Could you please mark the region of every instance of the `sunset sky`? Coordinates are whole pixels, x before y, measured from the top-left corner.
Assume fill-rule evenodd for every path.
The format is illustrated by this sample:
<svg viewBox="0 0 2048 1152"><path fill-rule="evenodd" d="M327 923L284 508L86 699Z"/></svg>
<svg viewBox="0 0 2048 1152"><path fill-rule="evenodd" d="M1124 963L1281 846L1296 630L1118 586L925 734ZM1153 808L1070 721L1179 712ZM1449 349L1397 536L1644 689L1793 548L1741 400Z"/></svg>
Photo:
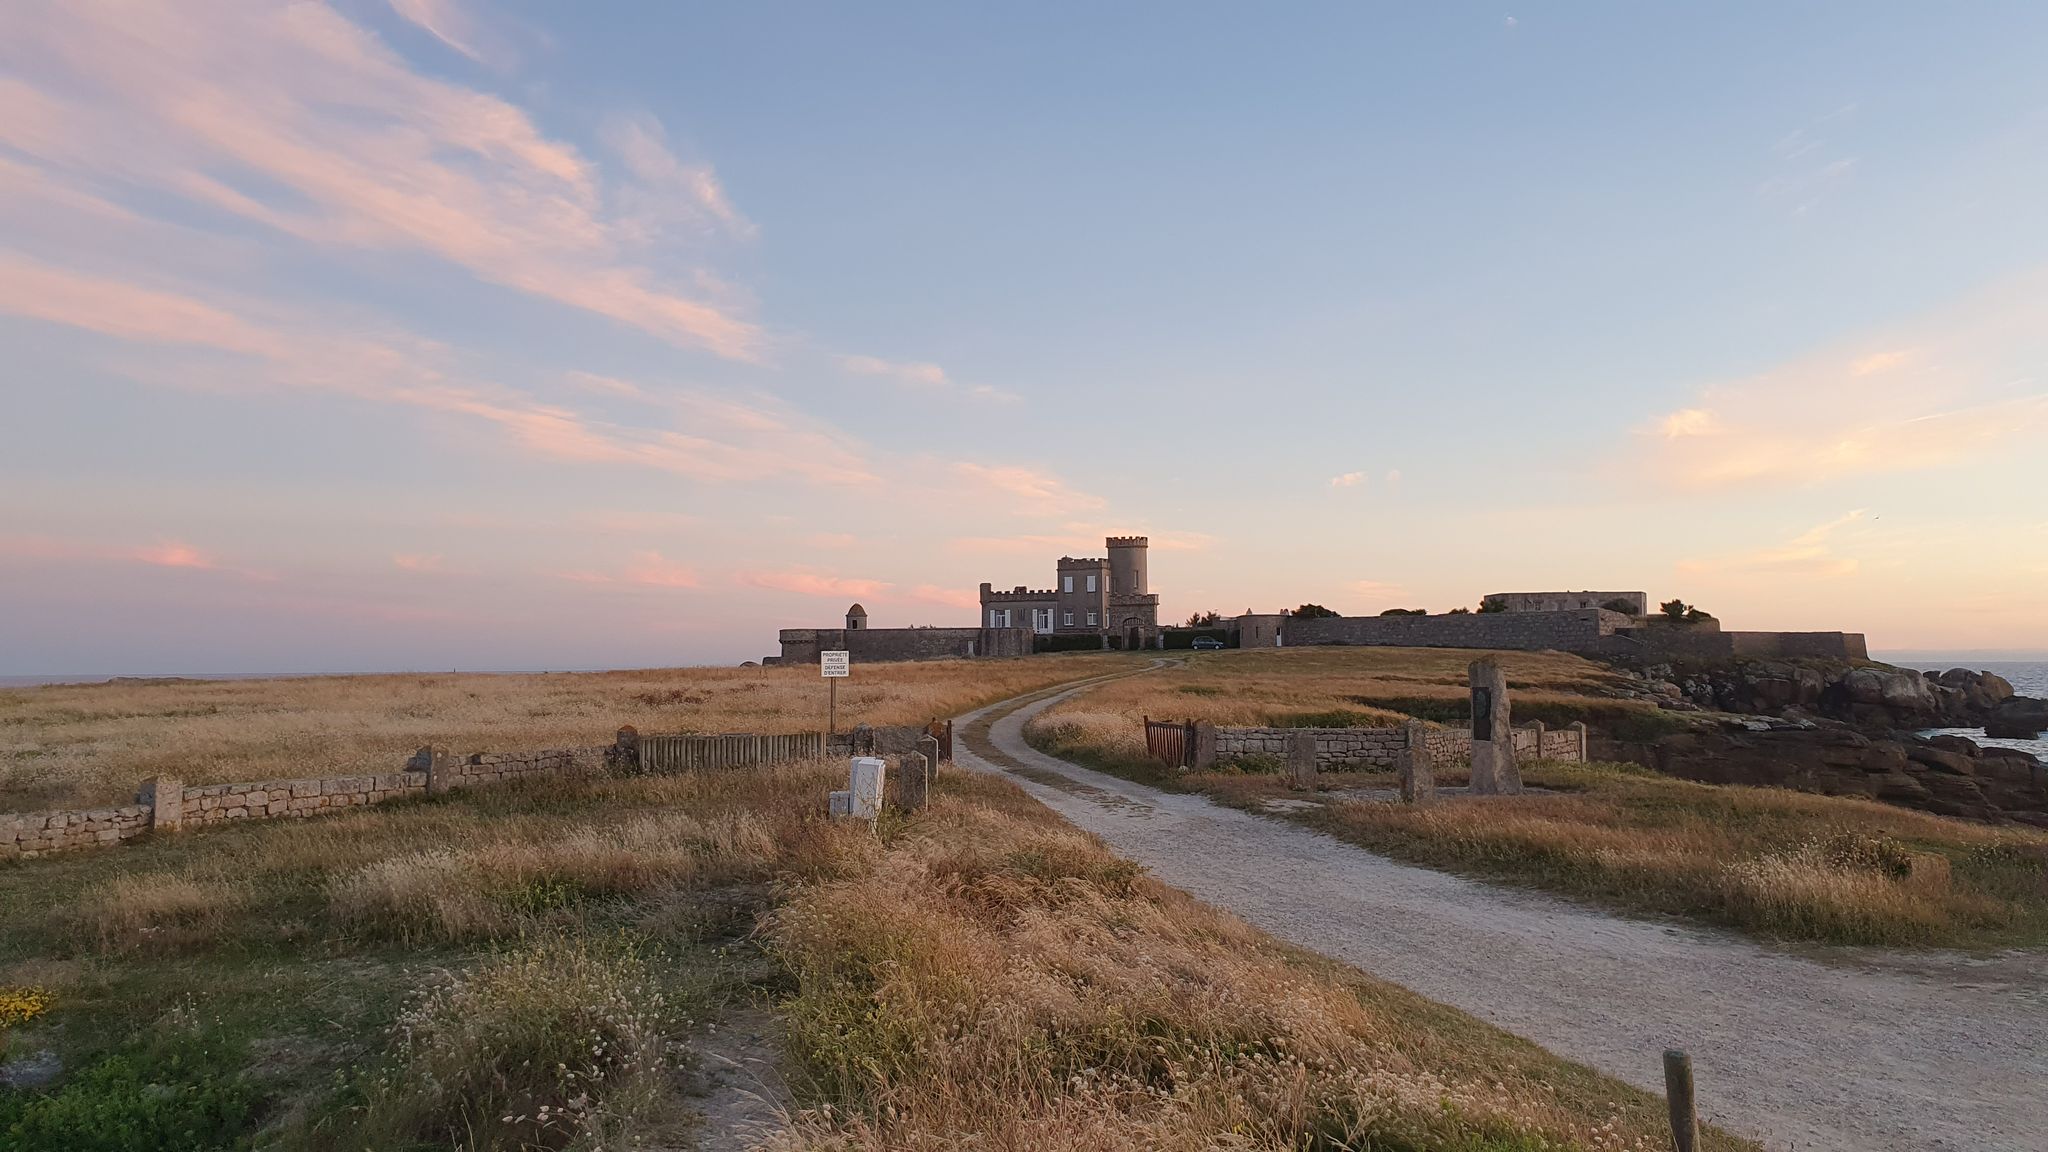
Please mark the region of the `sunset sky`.
<svg viewBox="0 0 2048 1152"><path fill-rule="evenodd" d="M1056 556L1099 554L1103 534L1148 533L1162 612L1472 606L1487 591L1595 587L1685 597L1737 627L1864 630L1873 648L2048 650L2048 5L1539 5L566 5L470 0L265 4L7 0L0 27L0 674L594 667L733 662L772 652L777 627L831 623L857 598L878 625L973 622L977 583L1048 585Z"/></svg>

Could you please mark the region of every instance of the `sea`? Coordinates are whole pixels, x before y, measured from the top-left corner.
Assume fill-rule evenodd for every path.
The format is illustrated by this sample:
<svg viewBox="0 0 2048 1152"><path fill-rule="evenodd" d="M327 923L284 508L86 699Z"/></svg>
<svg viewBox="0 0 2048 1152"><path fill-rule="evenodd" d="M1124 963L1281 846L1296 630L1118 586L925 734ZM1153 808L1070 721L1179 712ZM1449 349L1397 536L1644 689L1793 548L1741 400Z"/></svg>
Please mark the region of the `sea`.
<svg viewBox="0 0 2048 1152"><path fill-rule="evenodd" d="M2039 698L2048 698L2048 660L1991 660L1971 659L1967 653L1946 655L1926 652L1893 653L1873 652L1872 658L1904 668L1939 671L1959 667L1995 673L2010 682L2016 694ZM1946 734L1964 736L1982 745L2013 748L2033 753L2038 758L2048 762L2048 733L2037 739L1988 738L1981 728L1944 728L1924 730L1921 735Z"/></svg>

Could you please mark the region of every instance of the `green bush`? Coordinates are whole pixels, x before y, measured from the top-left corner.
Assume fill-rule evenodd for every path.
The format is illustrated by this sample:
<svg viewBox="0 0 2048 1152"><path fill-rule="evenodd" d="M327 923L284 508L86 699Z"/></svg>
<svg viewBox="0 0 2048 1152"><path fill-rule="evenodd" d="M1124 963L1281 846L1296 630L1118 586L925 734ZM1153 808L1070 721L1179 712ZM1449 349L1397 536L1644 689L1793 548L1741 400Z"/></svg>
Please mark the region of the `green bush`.
<svg viewBox="0 0 2048 1152"><path fill-rule="evenodd" d="M1087 634L1071 635L1039 635L1034 638L1034 652L1040 653L1074 651L1097 651L1106 649L1105 637L1097 634Z"/></svg>
<svg viewBox="0 0 2048 1152"><path fill-rule="evenodd" d="M0 1089L0 1152L220 1152L249 1147L260 1095L240 1074L246 1058L240 1046L216 1036L184 1031L169 1036L152 1034L130 1041L80 1070L51 1092Z"/></svg>

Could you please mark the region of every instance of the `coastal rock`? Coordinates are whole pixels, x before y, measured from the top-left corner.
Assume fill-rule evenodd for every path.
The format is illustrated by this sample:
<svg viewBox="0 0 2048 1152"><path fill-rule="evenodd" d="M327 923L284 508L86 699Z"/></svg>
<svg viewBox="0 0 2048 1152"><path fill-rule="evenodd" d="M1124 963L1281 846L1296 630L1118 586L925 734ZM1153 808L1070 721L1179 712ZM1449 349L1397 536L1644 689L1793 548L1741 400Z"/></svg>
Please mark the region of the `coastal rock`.
<svg viewBox="0 0 2048 1152"><path fill-rule="evenodd" d="M2021 822L2048 828L2048 767L2026 752L2002 748L1980 748L1972 741L1954 737L1876 738L1844 728L1801 729L1778 727L1765 731L1741 729L1682 733L1649 744L1602 741L1592 749L1595 758L1631 760L1668 775L1710 783L1778 787L1838 796L1859 796L1948 816L1995 822Z"/></svg>
<svg viewBox="0 0 2048 1152"><path fill-rule="evenodd" d="M1984 722L1986 736L2005 738L2033 739L2048 731L2048 700L2017 696L2011 696L2001 701Z"/></svg>

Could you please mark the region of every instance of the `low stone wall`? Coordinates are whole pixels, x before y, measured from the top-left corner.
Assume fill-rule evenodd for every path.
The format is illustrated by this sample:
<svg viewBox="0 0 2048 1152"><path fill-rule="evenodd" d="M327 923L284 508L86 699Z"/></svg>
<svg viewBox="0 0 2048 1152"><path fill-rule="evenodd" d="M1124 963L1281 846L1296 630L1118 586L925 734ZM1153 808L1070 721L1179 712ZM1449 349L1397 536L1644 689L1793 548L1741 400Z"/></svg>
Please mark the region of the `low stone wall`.
<svg viewBox="0 0 2048 1152"><path fill-rule="evenodd" d="M44 855L56 852L98 847L123 841L147 832L151 827L151 808L140 805L87 810L0 814L0 860Z"/></svg>
<svg viewBox="0 0 2048 1152"><path fill-rule="evenodd" d="M1318 771L1332 771L1398 768L1408 746L1406 728L1329 728L1219 727L1214 730L1217 760L1256 756L1285 757L1288 736L1304 732L1314 735ZM1546 730L1539 724L1513 728L1514 749L1519 757L1581 762L1586 760L1586 736L1583 724L1560 730ZM1467 729L1423 729L1423 735L1433 761L1439 765L1470 760L1471 736Z"/></svg>
<svg viewBox="0 0 2048 1152"><path fill-rule="evenodd" d="M173 778L155 777L142 784L136 805L93 809L0 814L0 862L123 842L153 830L254 819L300 818L423 794L541 775L593 774L605 769L606 746L518 753L479 753L457 760L442 750L422 748L401 772L186 786Z"/></svg>

